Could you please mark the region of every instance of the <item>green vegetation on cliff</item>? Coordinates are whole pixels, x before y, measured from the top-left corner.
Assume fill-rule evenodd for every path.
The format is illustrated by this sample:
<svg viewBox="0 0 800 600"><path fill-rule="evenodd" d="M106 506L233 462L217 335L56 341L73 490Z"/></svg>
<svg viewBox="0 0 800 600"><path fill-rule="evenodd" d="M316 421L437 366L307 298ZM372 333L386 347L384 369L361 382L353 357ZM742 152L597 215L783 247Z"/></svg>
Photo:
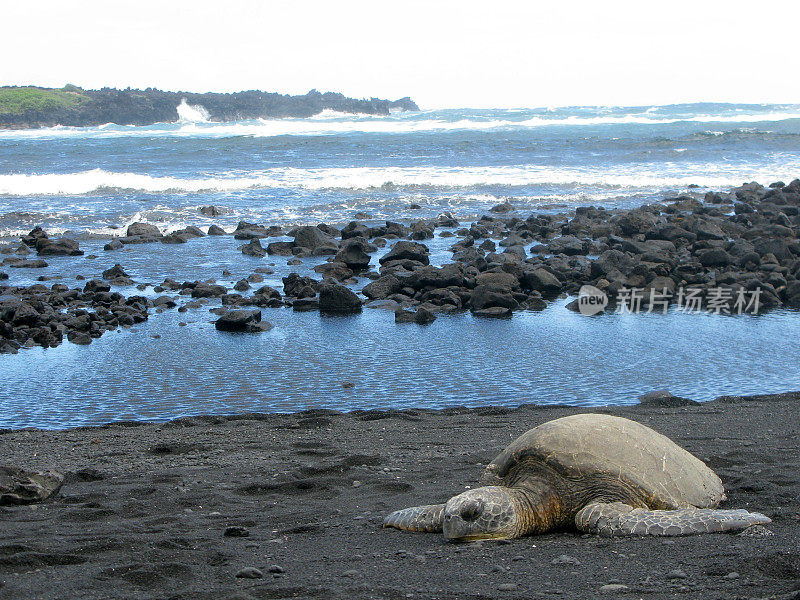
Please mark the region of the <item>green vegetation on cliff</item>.
<svg viewBox="0 0 800 600"><path fill-rule="evenodd" d="M89 101L89 97L73 86L66 86L61 90L32 87L10 87L0 88L0 115L7 114L21 114L27 111L43 111L75 108Z"/></svg>
<svg viewBox="0 0 800 600"><path fill-rule="evenodd" d="M33 128L59 125L68 126L89 126L113 123L124 125L148 125L159 122L173 122L178 120L177 106L184 101L191 105L201 105L208 113L211 120L221 122L257 118L309 117L328 109L347 113L388 114L392 110L419 110L416 104L408 97L393 101L375 98L365 99L348 98L338 93L311 91L303 95L285 95L254 90L227 94L215 93L168 92L151 88L145 90L104 88L99 90L85 90L72 85L59 89L32 87L0 87L0 128Z"/></svg>

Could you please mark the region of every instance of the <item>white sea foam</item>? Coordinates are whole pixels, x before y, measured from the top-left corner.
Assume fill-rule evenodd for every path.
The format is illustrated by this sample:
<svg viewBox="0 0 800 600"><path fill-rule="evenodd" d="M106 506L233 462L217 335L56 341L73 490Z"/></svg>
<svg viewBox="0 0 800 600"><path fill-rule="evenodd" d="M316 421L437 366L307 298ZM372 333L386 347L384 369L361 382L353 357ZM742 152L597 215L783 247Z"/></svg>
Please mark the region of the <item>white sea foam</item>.
<svg viewBox="0 0 800 600"><path fill-rule="evenodd" d="M189 105L184 97L177 107L177 110L180 122L187 123L203 123L208 122L210 116L208 110L201 105Z"/></svg>
<svg viewBox="0 0 800 600"><path fill-rule="evenodd" d="M351 119L357 117L363 118L367 115L343 112L330 109L324 109L319 113L309 118L315 120L338 119Z"/></svg>
<svg viewBox="0 0 800 600"><path fill-rule="evenodd" d="M793 178L800 170L800 161L776 155L773 160L755 167L708 163L689 164L685 163L629 164L610 172L607 167L564 167L532 166L380 168L370 167L304 169L278 168L252 172L243 176L241 172L221 174L215 177L182 178L107 171L99 169L67 174L20 174L0 175L0 195L74 195L113 190L133 190L155 193L164 192L179 193L232 192L238 190L275 188L317 190L325 189L390 191L398 189L405 193L421 188L451 189L460 190L482 186L583 186L632 191L648 188L684 187L691 184L707 187L721 187L738 185L745 181Z"/></svg>
<svg viewBox="0 0 800 600"><path fill-rule="evenodd" d="M119 137L174 137L205 138L239 137L314 136L342 135L356 133L397 134L455 131L521 130L550 127L583 127L612 125L661 125L685 122L706 123L771 123L800 118L800 110L785 108L749 114L707 114L680 116L660 116L650 110L613 115L598 108L593 115L558 116L554 113L514 119L509 117L520 116L518 111L502 111L491 117L469 116L453 120L451 113L433 111L420 113L383 116L353 115L328 110L308 119L264 119L223 123L208 123L208 112L201 106L190 106L184 100L178 107L180 119L179 123L159 124L144 127L109 125L83 128L59 127L25 130L0 130L0 139L110 138Z"/></svg>
<svg viewBox="0 0 800 600"><path fill-rule="evenodd" d="M171 192L176 193L212 191L230 191L258 187L280 187L280 182L270 181L268 177L230 178L209 178L187 179L171 177L161 177L125 172L111 172L100 169L95 169L76 173L32 175L22 174L0 175L0 194L19 195L74 195L112 189L129 190L138 190L148 192Z"/></svg>

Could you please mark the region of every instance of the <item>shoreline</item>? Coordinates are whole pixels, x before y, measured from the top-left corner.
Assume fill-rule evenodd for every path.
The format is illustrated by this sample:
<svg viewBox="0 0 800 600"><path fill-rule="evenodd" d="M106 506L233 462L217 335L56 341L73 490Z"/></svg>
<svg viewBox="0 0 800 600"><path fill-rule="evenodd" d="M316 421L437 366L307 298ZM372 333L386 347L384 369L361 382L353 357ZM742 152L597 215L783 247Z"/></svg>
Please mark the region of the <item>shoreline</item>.
<svg viewBox="0 0 800 600"><path fill-rule="evenodd" d="M0 593L5 598L169 598L174 600L284 598L574 598L621 597L709 599L796 598L800 585L800 474L800 443L796 428L797 392L776 395L727 397L693 406L630 405L586 409L558 406L499 408L335 412L318 410L289 414L188 417L164 423L113 424L56 431L29 429L0 434L10 464L31 469L56 468L67 475L59 496L34 506L0 507L4 533L0 553ZM435 534L412 534L380 529L382 518L393 509L442 500L476 482L484 465L518 434L542 422L577 412L602 412L637 420L664 434L706 462L722 479L729 499L723 506L760 511L773 519L768 536L714 534L674 538L604 538L567 531L497 543L452 544Z"/></svg>
<svg viewBox="0 0 800 600"><path fill-rule="evenodd" d="M87 432L112 428L165 427L189 427L205 425L217 425L238 421L265 421L287 417L296 417L300 419L314 419L327 416L377 420L396 417L400 418L413 417L423 414L433 416L504 414L519 410L554 410L595 412L616 409L625 410L637 408L646 409L676 409L686 407L700 407L715 404L766 403L795 401L800 403L800 391L790 391L760 394L734 395L721 395L705 402L676 396L667 390L657 390L640 395L638 403L622 404L602 404L589 406L569 404L547 404L525 403L514 405L487 404L478 406L449 406L440 408L418 407L340 410L328 408L309 408L295 411L249 412L186 415L168 419L154 419L150 420L124 419L97 424L47 428L33 426L14 428L0 428L0 436L24 432L47 432L52 433Z"/></svg>

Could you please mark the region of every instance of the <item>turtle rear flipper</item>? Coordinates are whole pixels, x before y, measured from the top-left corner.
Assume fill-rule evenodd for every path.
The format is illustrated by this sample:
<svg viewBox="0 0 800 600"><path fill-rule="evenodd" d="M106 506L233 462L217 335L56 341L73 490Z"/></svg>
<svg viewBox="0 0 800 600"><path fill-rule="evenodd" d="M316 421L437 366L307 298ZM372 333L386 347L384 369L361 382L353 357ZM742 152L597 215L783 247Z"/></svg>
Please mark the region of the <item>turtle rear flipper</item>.
<svg viewBox="0 0 800 600"><path fill-rule="evenodd" d="M396 511L388 515L384 520L383 527L391 527L402 530L417 532L424 532L435 533L442 532L443 515L445 504L437 504L414 507Z"/></svg>
<svg viewBox="0 0 800 600"><path fill-rule="evenodd" d="M750 526L770 523L771 519L760 513L752 513L742 509L728 510L691 508L672 510L651 510L636 508L620 502L608 503L597 502L587 505L576 514L575 521L579 531L599 534L605 536L637 536L641 535L678 536L705 533L734 532L743 530Z"/></svg>

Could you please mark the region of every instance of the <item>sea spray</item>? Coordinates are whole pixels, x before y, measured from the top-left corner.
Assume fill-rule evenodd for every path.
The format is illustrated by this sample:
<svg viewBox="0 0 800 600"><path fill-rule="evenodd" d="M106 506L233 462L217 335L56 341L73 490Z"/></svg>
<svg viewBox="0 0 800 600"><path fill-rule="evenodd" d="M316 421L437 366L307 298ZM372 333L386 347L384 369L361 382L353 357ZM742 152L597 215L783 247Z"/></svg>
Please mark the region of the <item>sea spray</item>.
<svg viewBox="0 0 800 600"><path fill-rule="evenodd" d="M201 105L189 105L184 97L181 102L177 107L178 116L181 123L204 123L209 121L210 116L208 110Z"/></svg>

